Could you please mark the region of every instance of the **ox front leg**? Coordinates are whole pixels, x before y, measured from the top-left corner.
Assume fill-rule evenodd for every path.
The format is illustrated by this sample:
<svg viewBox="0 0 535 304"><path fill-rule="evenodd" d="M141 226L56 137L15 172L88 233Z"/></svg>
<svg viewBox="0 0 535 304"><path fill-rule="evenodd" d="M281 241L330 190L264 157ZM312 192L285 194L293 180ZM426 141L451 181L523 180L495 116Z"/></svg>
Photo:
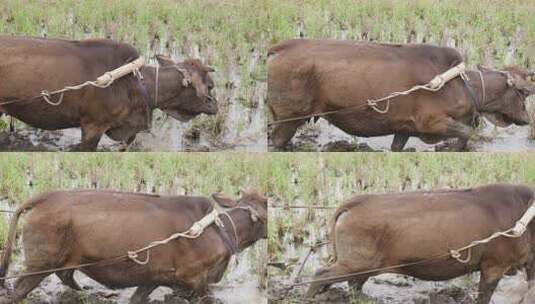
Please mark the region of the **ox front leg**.
<svg viewBox="0 0 535 304"><path fill-rule="evenodd" d="M274 127L268 139L275 148L279 150L283 150L288 144L291 139L295 134L298 128L305 123L306 120L300 120L296 121L293 121L279 124Z"/></svg>
<svg viewBox="0 0 535 304"><path fill-rule="evenodd" d="M148 303L150 294L159 286L155 285L148 285L146 286L141 286L137 288L135 292L130 299L130 304L141 304Z"/></svg>
<svg viewBox="0 0 535 304"><path fill-rule="evenodd" d="M401 152L404 150L403 149L408 141L409 137L409 135L401 134L395 134L391 146L391 151L394 152Z"/></svg>
<svg viewBox="0 0 535 304"><path fill-rule="evenodd" d="M82 124L82 141L80 145L77 150L80 151L96 151L99 142L102 136L107 128L101 126L97 126L93 124Z"/></svg>
<svg viewBox="0 0 535 304"><path fill-rule="evenodd" d="M456 142L453 144L452 149L454 151L466 151L467 149L468 139L466 138L458 138Z"/></svg>
<svg viewBox="0 0 535 304"><path fill-rule="evenodd" d="M481 275L479 285L479 293L477 303L480 304L486 304L490 303L493 294L499 282L508 269L497 265L484 265L487 263L483 263L481 269Z"/></svg>
<svg viewBox="0 0 535 304"><path fill-rule="evenodd" d="M127 152L130 148L132 144L135 140L136 139L136 135L134 135L130 137L124 142L122 144L118 151L121 152Z"/></svg>
<svg viewBox="0 0 535 304"><path fill-rule="evenodd" d="M9 128L10 133L14 133L15 131L15 119L12 117L10 117L10 121Z"/></svg>
<svg viewBox="0 0 535 304"><path fill-rule="evenodd" d="M526 268L526 272L528 283L529 288L535 290L535 257L533 257L531 261Z"/></svg>
<svg viewBox="0 0 535 304"><path fill-rule="evenodd" d="M418 131L424 134L428 134L434 136L452 138L458 138L460 145L455 145L451 148L456 149L464 149L468 140L475 135L475 131L470 127L466 125L461 122L457 121L450 117L446 117L422 124L418 127Z"/></svg>

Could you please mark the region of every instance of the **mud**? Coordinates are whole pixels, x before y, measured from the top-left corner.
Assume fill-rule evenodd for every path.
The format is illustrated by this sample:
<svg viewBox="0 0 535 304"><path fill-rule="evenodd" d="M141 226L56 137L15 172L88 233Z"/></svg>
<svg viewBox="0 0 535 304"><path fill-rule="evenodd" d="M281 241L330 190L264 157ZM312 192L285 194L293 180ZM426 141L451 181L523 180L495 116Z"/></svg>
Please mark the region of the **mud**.
<svg viewBox="0 0 535 304"><path fill-rule="evenodd" d="M393 139L393 135L367 138L354 136L345 133L325 120L321 119L314 123L308 123L299 129L286 150L291 151L359 152L373 152L390 151L390 146ZM535 151L535 140L529 139L531 130L529 126L512 126L505 128L496 127L484 119L479 133L492 139L489 141L470 141L468 147L468 151L489 152L516 152ZM416 137L411 137L405 147L405 151L447 151L449 142L432 145L425 143Z"/></svg>
<svg viewBox="0 0 535 304"><path fill-rule="evenodd" d="M431 282L418 280L410 277L391 274L385 274L368 279L361 292L355 292L350 290L345 283L336 284L325 292L316 296L313 300L303 298L307 287L294 289L290 291L276 286L283 286L290 283L283 280L273 280L270 284L269 295L270 303L299 303L303 302L318 303L341 303L400 304L476 304L478 275L469 275L443 282ZM512 304L519 303L528 290L524 274L518 274L513 276L502 279L494 294L491 304Z"/></svg>

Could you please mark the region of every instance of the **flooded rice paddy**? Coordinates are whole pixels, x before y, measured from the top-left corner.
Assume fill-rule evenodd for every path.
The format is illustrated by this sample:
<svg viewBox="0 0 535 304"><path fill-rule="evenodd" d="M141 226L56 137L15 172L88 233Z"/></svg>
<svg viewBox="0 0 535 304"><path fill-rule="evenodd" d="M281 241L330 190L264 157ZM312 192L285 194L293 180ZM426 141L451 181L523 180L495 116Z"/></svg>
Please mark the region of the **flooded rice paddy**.
<svg viewBox="0 0 535 304"><path fill-rule="evenodd" d="M316 123L310 122L300 128L292 139L288 147L287 151L313 151L336 152L360 152L389 151L393 139L393 135L366 138L349 135L327 121L320 118ZM505 128L497 127L493 125L485 119L483 119L483 126L480 130L480 134L491 138L491 140L479 141L470 141L468 147L468 151L475 152L523 152L535 150L535 140L531 139L531 126L518 126L512 125ZM421 152L440 151L446 151L448 146L443 143L433 144L427 144L415 137L411 137L405 147L405 151L417 151Z"/></svg>

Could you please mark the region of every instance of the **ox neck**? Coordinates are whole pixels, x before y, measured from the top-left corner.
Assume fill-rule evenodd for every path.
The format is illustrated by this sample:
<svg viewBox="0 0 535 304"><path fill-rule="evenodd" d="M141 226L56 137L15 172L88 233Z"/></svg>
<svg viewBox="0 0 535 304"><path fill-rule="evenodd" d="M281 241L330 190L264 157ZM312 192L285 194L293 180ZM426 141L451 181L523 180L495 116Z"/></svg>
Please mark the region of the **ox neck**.
<svg viewBox="0 0 535 304"><path fill-rule="evenodd" d="M180 85L183 77L175 67L159 67L157 72L157 67L153 66L144 65L140 70L143 77L143 83L149 95L151 111L158 108L177 96L182 92L183 87ZM158 72L158 81L156 81L156 75ZM156 92L156 86L158 86L157 95Z"/></svg>
<svg viewBox="0 0 535 304"><path fill-rule="evenodd" d="M229 236L236 245L238 252L239 252L254 244L260 237L257 233L256 229L254 228L255 224L251 218L251 213L244 209L236 208L232 208L225 211L227 213L228 217L225 214L220 216L224 224L224 228Z"/></svg>
<svg viewBox="0 0 535 304"><path fill-rule="evenodd" d="M475 109L480 112L490 111L494 110L490 108L495 100L501 98L507 89L507 85L503 76L496 73L481 70L481 75L480 72L476 70L471 70L467 72L478 99L478 104L479 109Z"/></svg>

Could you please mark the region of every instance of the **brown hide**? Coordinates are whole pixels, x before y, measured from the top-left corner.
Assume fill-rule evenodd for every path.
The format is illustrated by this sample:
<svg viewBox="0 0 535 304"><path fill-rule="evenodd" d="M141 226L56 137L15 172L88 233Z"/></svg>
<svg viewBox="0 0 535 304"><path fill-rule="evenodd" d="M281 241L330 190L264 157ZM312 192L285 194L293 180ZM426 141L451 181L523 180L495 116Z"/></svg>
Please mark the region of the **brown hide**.
<svg viewBox="0 0 535 304"><path fill-rule="evenodd" d="M130 45L102 39L79 41L71 41L55 39L5 37L0 37L0 55L3 59L0 63L0 102L31 98L39 95L42 90L52 91L61 89L68 85L77 85L87 81L93 81L104 73L119 67L139 57L138 52ZM59 106L50 105L40 98L6 105L0 105L0 111L15 117L32 126L43 129L52 130L76 127L82 127L82 150L95 150L103 133L109 130L122 127L130 131L127 137L133 137L138 131L148 129L150 113L146 92L139 80L130 74L115 81L113 85L105 89L90 87L81 90L65 93L63 103ZM52 101L57 102L60 96L53 96Z"/></svg>
<svg viewBox="0 0 535 304"><path fill-rule="evenodd" d="M461 149L472 134L470 126L475 108L474 101L463 81L459 77L450 81L439 92L418 91L406 96L397 97L393 99L387 114L380 114L367 106L367 100L381 98L393 92L406 90L418 84L425 84L435 77L463 61L461 56L455 49L425 45L396 45L351 41L295 39L284 42L272 48L269 52L270 58L268 62L268 102L274 121L288 119L330 111L352 108L352 110L324 116L328 121L349 134L366 137L394 134L405 139L400 143L393 145L393 150L401 150L409 136L417 136L429 141L435 141L453 136L462 140ZM295 132L307 119L276 124L270 137L273 145L278 148L284 148ZM480 96L479 87L475 87L476 95ZM524 122L520 116L514 122ZM382 102L379 106L385 109L386 103ZM505 78L501 76L501 81L505 85Z"/></svg>
<svg viewBox="0 0 535 304"><path fill-rule="evenodd" d="M333 218L331 236L336 264L317 271L316 279L324 278L420 261L448 253L453 249L457 249L469 244L473 241L486 238L495 232L510 229L530 206L534 199L533 191L528 187L503 184L498 184L462 190L399 193L379 195L365 195L354 197L339 208ZM448 256L419 265L383 271L379 271L353 278L350 282L358 287L362 286L370 276L388 272L409 275L420 279L437 281L450 279L476 271L481 271L480 296L480 303L488 303L495 287L503 275L526 267L534 275L529 263L535 256L535 222L532 222L523 236L517 239L507 238L498 238L487 244L471 249L471 260L466 265ZM312 297L330 282L312 284L307 294ZM462 258L466 258L467 254L463 251Z"/></svg>
<svg viewBox="0 0 535 304"><path fill-rule="evenodd" d="M69 191L43 194L20 207L17 217L24 212L28 212L23 229L23 242L26 272L30 272L111 259L146 246L151 242L164 239L177 232L184 232L213 209L212 204L206 197L164 196L104 191ZM150 250L150 262L146 265L139 265L127 259L107 266L91 266L80 270L93 279L110 288L140 287L141 293L150 292L135 301L142 303L154 288L161 286L180 287L190 289L202 294L206 291L208 284L218 282L222 277L232 254L230 242L235 246L237 235L239 251L244 249L267 235L267 200L257 193L244 193L236 203L236 208L226 209L235 224L236 234L226 216L220 217L225 225L224 231L214 224L207 227L200 237L195 239L177 239L168 244ZM18 281L11 301L16 303L24 298L46 275L23 278ZM15 230L11 228L10 237L3 260L3 272L7 271ZM77 284L72 280L72 272L57 273L67 285L76 288ZM138 260L145 260L147 254L141 253ZM255 216L250 212L246 208L253 208Z"/></svg>

